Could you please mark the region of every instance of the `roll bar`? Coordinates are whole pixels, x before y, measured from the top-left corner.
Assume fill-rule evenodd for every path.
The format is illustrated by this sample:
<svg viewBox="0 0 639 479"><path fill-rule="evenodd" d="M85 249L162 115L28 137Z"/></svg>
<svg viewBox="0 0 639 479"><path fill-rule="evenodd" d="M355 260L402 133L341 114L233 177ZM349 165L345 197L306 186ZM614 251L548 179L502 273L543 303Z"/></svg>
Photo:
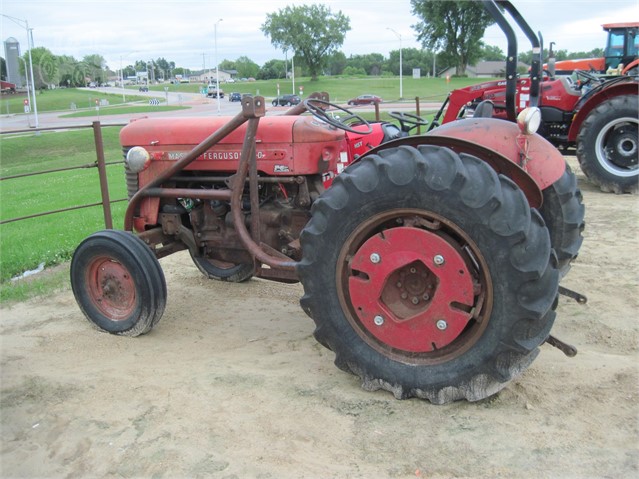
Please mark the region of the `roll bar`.
<svg viewBox="0 0 639 479"><path fill-rule="evenodd" d="M506 65L506 107L508 118L512 121L516 121L516 110L515 99L517 84L517 40L512 27L502 13L500 7L507 11L531 43L533 52L533 60L530 72L531 83L530 92L530 106L537 106L539 98L543 49L542 46L543 40L540 32L537 36L521 15L509 0L482 0L484 7L490 14L505 35L508 43Z"/></svg>

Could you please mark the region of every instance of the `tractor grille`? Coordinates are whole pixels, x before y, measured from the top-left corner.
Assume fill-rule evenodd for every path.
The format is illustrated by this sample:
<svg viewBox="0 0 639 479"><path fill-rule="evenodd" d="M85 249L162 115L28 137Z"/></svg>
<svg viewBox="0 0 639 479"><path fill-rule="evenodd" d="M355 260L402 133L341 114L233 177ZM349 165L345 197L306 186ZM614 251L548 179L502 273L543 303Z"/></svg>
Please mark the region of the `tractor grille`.
<svg viewBox="0 0 639 479"><path fill-rule="evenodd" d="M125 163L125 174L127 189L128 199L130 200L133 196L139 189L139 183L137 174L131 171ZM130 147L125 147L127 148L123 148L123 154L125 159Z"/></svg>

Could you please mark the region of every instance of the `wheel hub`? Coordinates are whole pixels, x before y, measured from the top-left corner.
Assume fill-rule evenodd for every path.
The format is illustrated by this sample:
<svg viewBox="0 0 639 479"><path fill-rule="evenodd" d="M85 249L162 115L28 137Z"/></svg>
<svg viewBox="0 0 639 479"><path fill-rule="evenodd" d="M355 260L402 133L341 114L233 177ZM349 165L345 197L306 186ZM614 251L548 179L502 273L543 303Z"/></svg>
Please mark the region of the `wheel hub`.
<svg viewBox="0 0 639 479"><path fill-rule="evenodd" d="M92 302L105 315L116 321L125 319L128 317L135 306L135 285L128 270L121 264L109 258L97 258L88 269L88 287Z"/></svg>
<svg viewBox="0 0 639 479"><path fill-rule="evenodd" d="M433 231L404 226L385 230L367 239L352 257L350 264L351 274L348 281L348 292L357 319L366 331L385 344L393 348L414 353L435 351L452 343L463 331L472 317L474 300L473 278L457 245Z"/></svg>
<svg viewBox="0 0 639 479"><path fill-rule="evenodd" d="M622 126L617 128L613 131L608 139L605 150L609 161L623 168L636 168L638 163L637 132L636 128Z"/></svg>

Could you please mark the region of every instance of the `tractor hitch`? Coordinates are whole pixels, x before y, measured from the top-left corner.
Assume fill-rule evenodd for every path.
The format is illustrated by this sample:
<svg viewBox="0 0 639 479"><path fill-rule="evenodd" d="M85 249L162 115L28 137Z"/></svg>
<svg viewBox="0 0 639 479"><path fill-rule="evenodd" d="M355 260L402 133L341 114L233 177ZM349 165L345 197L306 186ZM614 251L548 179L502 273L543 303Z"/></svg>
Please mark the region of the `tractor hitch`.
<svg viewBox="0 0 639 479"><path fill-rule="evenodd" d="M558 292L562 295L573 299L580 304L586 304L587 302L587 298L586 296L561 286L559 286Z"/></svg>
<svg viewBox="0 0 639 479"><path fill-rule="evenodd" d="M551 335L549 335L545 342L554 347L560 350L568 357L574 357L578 353L577 349L573 346L562 341Z"/></svg>

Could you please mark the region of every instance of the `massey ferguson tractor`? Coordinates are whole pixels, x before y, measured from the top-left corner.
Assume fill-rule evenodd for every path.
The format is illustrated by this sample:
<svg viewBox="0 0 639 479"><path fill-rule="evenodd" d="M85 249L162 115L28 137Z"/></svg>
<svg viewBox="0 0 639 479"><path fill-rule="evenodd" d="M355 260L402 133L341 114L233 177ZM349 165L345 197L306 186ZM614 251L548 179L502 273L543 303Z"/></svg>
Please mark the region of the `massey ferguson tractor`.
<svg viewBox="0 0 639 479"><path fill-rule="evenodd" d="M517 79L515 57L509 50L506 71L507 80L497 80L475 85L452 91L435 117L434 125L450 122L462 117L476 115L479 104L483 103L479 114L515 121L518 113L529 106L537 106L541 112L541 122L538 133L565 152L575 148L580 167L589 180L604 192L625 193L637 193L639 186L638 136L639 132L639 80L636 73L612 77L602 77L590 71L578 70L574 71L575 80L568 76L555 76L553 71L542 72L540 59L534 59L529 77ZM542 52L541 42L520 15L514 15L516 22L532 43L533 52ZM626 34L634 41L637 28ZM508 87L516 91L507 92Z"/></svg>
<svg viewBox="0 0 639 479"><path fill-rule="evenodd" d="M559 291L583 301L583 297L558 286L581 246L584 210L574 176L555 147L534 132L540 121L538 108L523 109L517 124L492 118L472 118L449 123L422 136L408 136L408 131L423 120L395 112L401 128L387 122L370 123L350 111L330 103L327 93L320 93L278 115L266 115L264 97L243 97L239 114L233 117L163 119L155 118L132 121L119 135L125 152L126 178L130 198L122 231L106 230L91 235L76 248L71 265L71 283L76 300L87 319L101 331L130 336L145 334L160 322L167 299L167 287L159 258L187 249L198 270L213 280L241 283L255 277L287 283L301 282L305 291L300 305L315 323L315 339L334 353L336 366L358 377L366 390L385 389L400 398L420 397L439 404L461 399L476 401L495 394L530 365L545 341L572 356L577 351L551 335ZM496 17L502 14L491 0L485 5Z"/></svg>

